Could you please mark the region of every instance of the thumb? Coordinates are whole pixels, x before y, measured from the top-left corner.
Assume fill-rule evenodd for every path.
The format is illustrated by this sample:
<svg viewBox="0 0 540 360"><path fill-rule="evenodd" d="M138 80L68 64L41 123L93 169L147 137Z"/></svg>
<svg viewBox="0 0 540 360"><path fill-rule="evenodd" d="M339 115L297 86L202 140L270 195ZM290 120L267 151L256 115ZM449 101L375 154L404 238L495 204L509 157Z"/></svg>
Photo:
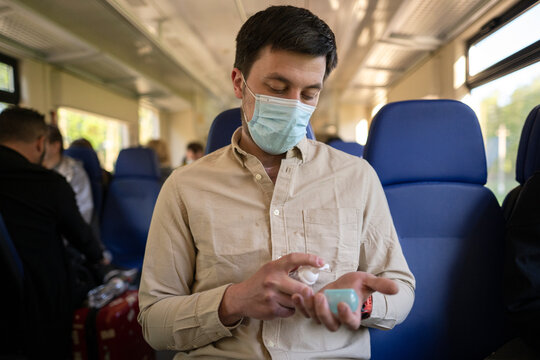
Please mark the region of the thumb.
<svg viewBox="0 0 540 360"><path fill-rule="evenodd" d="M375 291L385 294L392 295L399 293L399 288L396 282L393 280L386 278L373 276L366 279L365 278L364 285Z"/></svg>

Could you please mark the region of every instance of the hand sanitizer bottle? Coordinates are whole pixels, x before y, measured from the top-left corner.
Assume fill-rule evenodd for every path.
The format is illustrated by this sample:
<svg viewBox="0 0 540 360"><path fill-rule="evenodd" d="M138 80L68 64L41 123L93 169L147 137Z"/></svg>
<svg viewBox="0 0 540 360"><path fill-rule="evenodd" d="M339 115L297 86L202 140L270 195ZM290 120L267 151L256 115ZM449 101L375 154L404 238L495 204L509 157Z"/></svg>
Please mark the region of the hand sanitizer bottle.
<svg viewBox="0 0 540 360"><path fill-rule="evenodd" d="M319 275L319 271L330 271L330 268L328 264L318 268L309 266L302 266L298 267L298 269L294 271L289 274L293 279L300 281L307 285L313 285L317 282Z"/></svg>

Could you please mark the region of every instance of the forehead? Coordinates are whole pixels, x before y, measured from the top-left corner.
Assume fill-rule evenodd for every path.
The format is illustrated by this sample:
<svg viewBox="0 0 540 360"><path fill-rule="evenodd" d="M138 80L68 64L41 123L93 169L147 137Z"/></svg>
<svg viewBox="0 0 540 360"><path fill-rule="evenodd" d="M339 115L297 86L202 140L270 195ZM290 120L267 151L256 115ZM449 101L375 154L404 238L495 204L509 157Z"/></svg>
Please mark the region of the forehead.
<svg viewBox="0 0 540 360"><path fill-rule="evenodd" d="M325 56L314 56L286 50L274 50L267 46L261 50L257 60L254 62L250 71L249 77L255 77L262 80L271 74L278 74L292 82L298 83L300 85L305 83L311 85L317 83L322 84L326 68L326 60Z"/></svg>

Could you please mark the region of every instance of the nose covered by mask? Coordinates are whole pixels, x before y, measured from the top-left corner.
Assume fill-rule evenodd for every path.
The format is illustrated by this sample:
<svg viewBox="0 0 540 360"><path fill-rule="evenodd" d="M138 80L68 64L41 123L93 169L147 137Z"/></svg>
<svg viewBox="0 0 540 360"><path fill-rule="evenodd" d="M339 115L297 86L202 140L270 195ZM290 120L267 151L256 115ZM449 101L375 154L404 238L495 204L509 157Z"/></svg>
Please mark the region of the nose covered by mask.
<svg viewBox="0 0 540 360"><path fill-rule="evenodd" d="M255 104L253 116L250 122L246 120L251 137L260 148L267 153L274 155L285 153L302 140L306 135L306 128L316 107L304 104L298 100L280 98L266 95L254 94L248 86L243 76L242 77L245 85L248 90L255 99Z"/></svg>

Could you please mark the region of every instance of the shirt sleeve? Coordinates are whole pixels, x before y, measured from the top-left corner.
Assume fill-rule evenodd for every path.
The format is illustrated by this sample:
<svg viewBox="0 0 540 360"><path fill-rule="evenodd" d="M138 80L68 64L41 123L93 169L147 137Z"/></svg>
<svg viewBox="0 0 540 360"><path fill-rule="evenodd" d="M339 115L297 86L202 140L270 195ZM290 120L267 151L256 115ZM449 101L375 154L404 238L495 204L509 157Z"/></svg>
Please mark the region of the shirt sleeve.
<svg viewBox="0 0 540 360"><path fill-rule="evenodd" d="M213 289L192 293L191 288L195 274L195 263L196 255L194 243L188 224L188 216L184 205L176 189L177 173L167 179L159 195L152 218L147 242L139 292L140 312L138 318L143 330L143 334L147 342L156 349L181 350L185 351L203 346L225 337L232 336L231 329L223 325L219 319L218 311L223 295L230 283Z"/></svg>
<svg viewBox="0 0 540 360"><path fill-rule="evenodd" d="M361 323L365 326L391 330L396 324L403 322L411 310L414 300L415 279L408 266L402 251L384 192L375 171L369 166L370 175L370 184L366 188L368 192L366 196L367 200L364 215L364 226L362 231L361 248L360 270L382 277L390 278L397 282L400 291L395 295L384 295L375 291L373 295L373 309L370 317Z"/></svg>
<svg viewBox="0 0 540 360"><path fill-rule="evenodd" d="M73 171L73 176L71 184L75 192L78 207L81 214L86 223L90 223L92 216L94 207L91 188L90 182L87 174L83 167L77 163L75 163Z"/></svg>
<svg viewBox="0 0 540 360"><path fill-rule="evenodd" d="M85 222L80 213L77 205L75 195L69 183L63 177L58 182L56 195L54 200L57 205L59 230L62 236L74 247L87 257L88 262L95 263L102 259L102 250L100 242L96 239L89 225Z"/></svg>

